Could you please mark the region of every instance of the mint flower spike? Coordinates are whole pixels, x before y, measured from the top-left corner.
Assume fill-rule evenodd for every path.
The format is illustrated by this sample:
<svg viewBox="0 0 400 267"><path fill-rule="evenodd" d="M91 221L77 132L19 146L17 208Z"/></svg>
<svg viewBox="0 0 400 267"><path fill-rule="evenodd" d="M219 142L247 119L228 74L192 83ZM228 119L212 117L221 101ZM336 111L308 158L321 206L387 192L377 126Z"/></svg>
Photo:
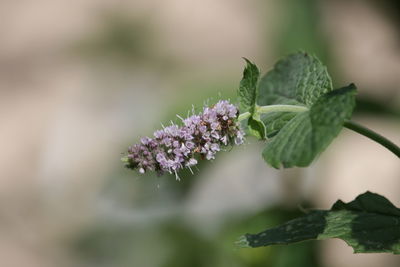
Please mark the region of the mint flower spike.
<svg viewBox="0 0 400 267"><path fill-rule="evenodd" d="M241 145L244 141L244 134L239 125L238 119L239 112L236 106L225 100L221 100L212 107L204 107L203 112L197 115L195 114L185 119L178 116L183 121L183 126L172 124L154 132L154 138L145 137L141 139L140 143L129 147L127 156L121 159L125 162L127 168L136 169L142 174L148 171L154 171L161 175L167 172L171 174L175 173L177 181L179 180L178 171L184 168L188 168L193 173L191 167L197 165L199 159L211 160L215 158L216 153L221 150L221 147L229 145Z"/></svg>

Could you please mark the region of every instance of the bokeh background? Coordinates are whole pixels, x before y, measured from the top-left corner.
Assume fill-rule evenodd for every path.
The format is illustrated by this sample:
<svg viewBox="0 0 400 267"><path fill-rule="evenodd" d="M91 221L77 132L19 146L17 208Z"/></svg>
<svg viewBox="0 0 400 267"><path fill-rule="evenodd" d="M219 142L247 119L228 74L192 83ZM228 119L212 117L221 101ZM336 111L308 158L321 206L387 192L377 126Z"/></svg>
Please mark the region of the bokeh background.
<svg viewBox="0 0 400 267"><path fill-rule="evenodd" d="M299 243L295 245L253 249L237 249L233 241L246 232L254 233L300 215L302 207L328 209L338 198L348 202L367 190L384 195L400 207L400 166L398 158L377 144L346 129L310 168L277 171L267 166L260 156L263 144L250 138L247 145L233 149L230 153L220 153L214 162L202 164L195 174L182 174L182 181L177 182L173 176L141 176L124 168L119 158L126 148L179 114L184 115L192 106L201 107L204 102L229 98L234 100L244 65L242 57L251 58L265 72L282 56L301 49L316 55L327 65L337 88L354 81L359 89L355 119L400 144L400 3L395 0L206 0L199 1L179 0L46 0L28 1L0 0L0 7L0 221L0 267L62 267L66 266L161 267L330 266L400 266L400 257L387 254L354 255L351 248L340 240Z"/></svg>

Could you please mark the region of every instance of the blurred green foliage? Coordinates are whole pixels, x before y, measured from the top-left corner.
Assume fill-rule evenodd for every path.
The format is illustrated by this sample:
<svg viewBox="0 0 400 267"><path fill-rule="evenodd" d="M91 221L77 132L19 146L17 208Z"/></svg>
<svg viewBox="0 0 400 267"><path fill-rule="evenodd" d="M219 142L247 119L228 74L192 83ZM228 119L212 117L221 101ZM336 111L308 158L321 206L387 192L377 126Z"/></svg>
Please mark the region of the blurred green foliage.
<svg viewBox="0 0 400 267"><path fill-rule="evenodd" d="M275 44L275 49L280 59L288 54L301 50L306 51L311 54L316 56L327 65L330 60L329 42L326 38L326 33L322 30L321 25L319 7L321 1L315 0L300 0L296 1L292 0L280 0L276 2L282 11L282 17L280 18L280 22Z"/></svg>
<svg viewBox="0 0 400 267"><path fill-rule="evenodd" d="M300 243L289 247L281 246L253 249L241 249L233 247L233 243L243 231L258 231L266 226L273 226L300 215L297 209L292 210L281 207L274 207L252 215L232 218L225 222L224 226L214 236L203 235L184 222L183 218L166 218L144 225L132 224L100 223L95 227L91 227L81 235L73 245L74 251L88 266L113 266L117 267L134 266L140 266L185 267L189 266L198 267L206 267L210 266L221 267L256 267L275 266L282 267L301 266L308 267L319 266L318 253L318 248L314 242Z"/></svg>
<svg viewBox="0 0 400 267"><path fill-rule="evenodd" d="M121 65L125 67L142 64L146 64L149 62L157 61L156 48L155 44L156 40L156 36L151 25L145 17L133 17L124 11L111 10L100 14L99 19L100 21L99 26L72 46L72 52L82 58L94 62L104 62L116 66Z"/></svg>

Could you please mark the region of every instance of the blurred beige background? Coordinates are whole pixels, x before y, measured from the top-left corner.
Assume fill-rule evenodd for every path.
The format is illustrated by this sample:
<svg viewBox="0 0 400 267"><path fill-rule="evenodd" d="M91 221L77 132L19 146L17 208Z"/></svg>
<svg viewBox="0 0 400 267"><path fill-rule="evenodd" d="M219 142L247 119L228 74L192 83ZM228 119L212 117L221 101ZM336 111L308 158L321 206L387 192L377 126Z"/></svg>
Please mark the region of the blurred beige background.
<svg viewBox="0 0 400 267"><path fill-rule="evenodd" d="M400 161L383 148L367 139L345 129L324 154L309 169L277 171L267 167L260 156L261 146L254 139L247 145L220 157L199 176L185 203L165 209L147 209L142 216L139 208L119 211L122 207L101 196L109 181L124 176L130 176L137 188L144 179L124 169L119 160L121 153L141 136L148 135L175 112L184 112L210 98L233 97L241 76L243 55L253 60L266 72L283 53L276 48L276 39L285 24L288 2L284 5L279 1L204 0L200 1L174 0L125 1L61 0L17 1L1 0L0 5L0 144L3 151L0 155L0 265L6 267L86 266L68 250L69 240L101 216L144 224L150 218L179 213L206 235L212 235L227 215L259 210L267 202L275 203L290 195L294 203L302 197L318 203L318 208L327 208L339 198L347 202L367 190L384 195L400 207ZM337 87L353 81L358 85L360 95L370 97L399 108L400 104L400 43L399 26L382 10L369 1L318 1L319 28L329 43L330 59L338 74ZM389 254L355 255L341 240L323 241L323 261L329 266L398 266L399 259ZM400 124L398 118L361 115L357 120L400 144ZM149 199L163 192L162 180L171 177L162 177L160 189L150 190ZM138 194L139 189L131 188L131 194ZM157 181L150 185L157 188Z"/></svg>

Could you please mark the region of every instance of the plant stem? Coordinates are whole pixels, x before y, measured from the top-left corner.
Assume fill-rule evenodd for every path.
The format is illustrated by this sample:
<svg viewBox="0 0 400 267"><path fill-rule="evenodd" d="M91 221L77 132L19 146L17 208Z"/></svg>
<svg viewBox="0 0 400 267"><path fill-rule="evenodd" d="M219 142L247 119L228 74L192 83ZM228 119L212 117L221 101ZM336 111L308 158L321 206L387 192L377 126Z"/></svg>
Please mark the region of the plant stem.
<svg viewBox="0 0 400 267"><path fill-rule="evenodd" d="M266 106L256 106L256 112L260 114L262 114L272 112L303 112L308 110L308 108L304 106L290 105L268 105Z"/></svg>
<svg viewBox="0 0 400 267"><path fill-rule="evenodd" d="M395 144L386 138L379 134L361 125L351 121L345 121L344 126L354 131L371 139L385 147L396 155L396 156L400 158L400 147L399 147Z"/></svg>
<svg viewBox="0 0 400 267"><path fill-rule="evenodd" d="M266 106L256 106L255 109L254 113L259 115L274 112L303 112L308 110L308 108L304 106L288 105L268 105ZM245 120L251 116L251 112L245 112L241 114L240 114L238 118L239 121Z"/></svg>
<svg viewBox="0 0 400 267"><path fill-rule="evenodd" d="M250 112L247 112L240 114L238 118L238 120L239 122L248 118L251 116Z"/></svg>

